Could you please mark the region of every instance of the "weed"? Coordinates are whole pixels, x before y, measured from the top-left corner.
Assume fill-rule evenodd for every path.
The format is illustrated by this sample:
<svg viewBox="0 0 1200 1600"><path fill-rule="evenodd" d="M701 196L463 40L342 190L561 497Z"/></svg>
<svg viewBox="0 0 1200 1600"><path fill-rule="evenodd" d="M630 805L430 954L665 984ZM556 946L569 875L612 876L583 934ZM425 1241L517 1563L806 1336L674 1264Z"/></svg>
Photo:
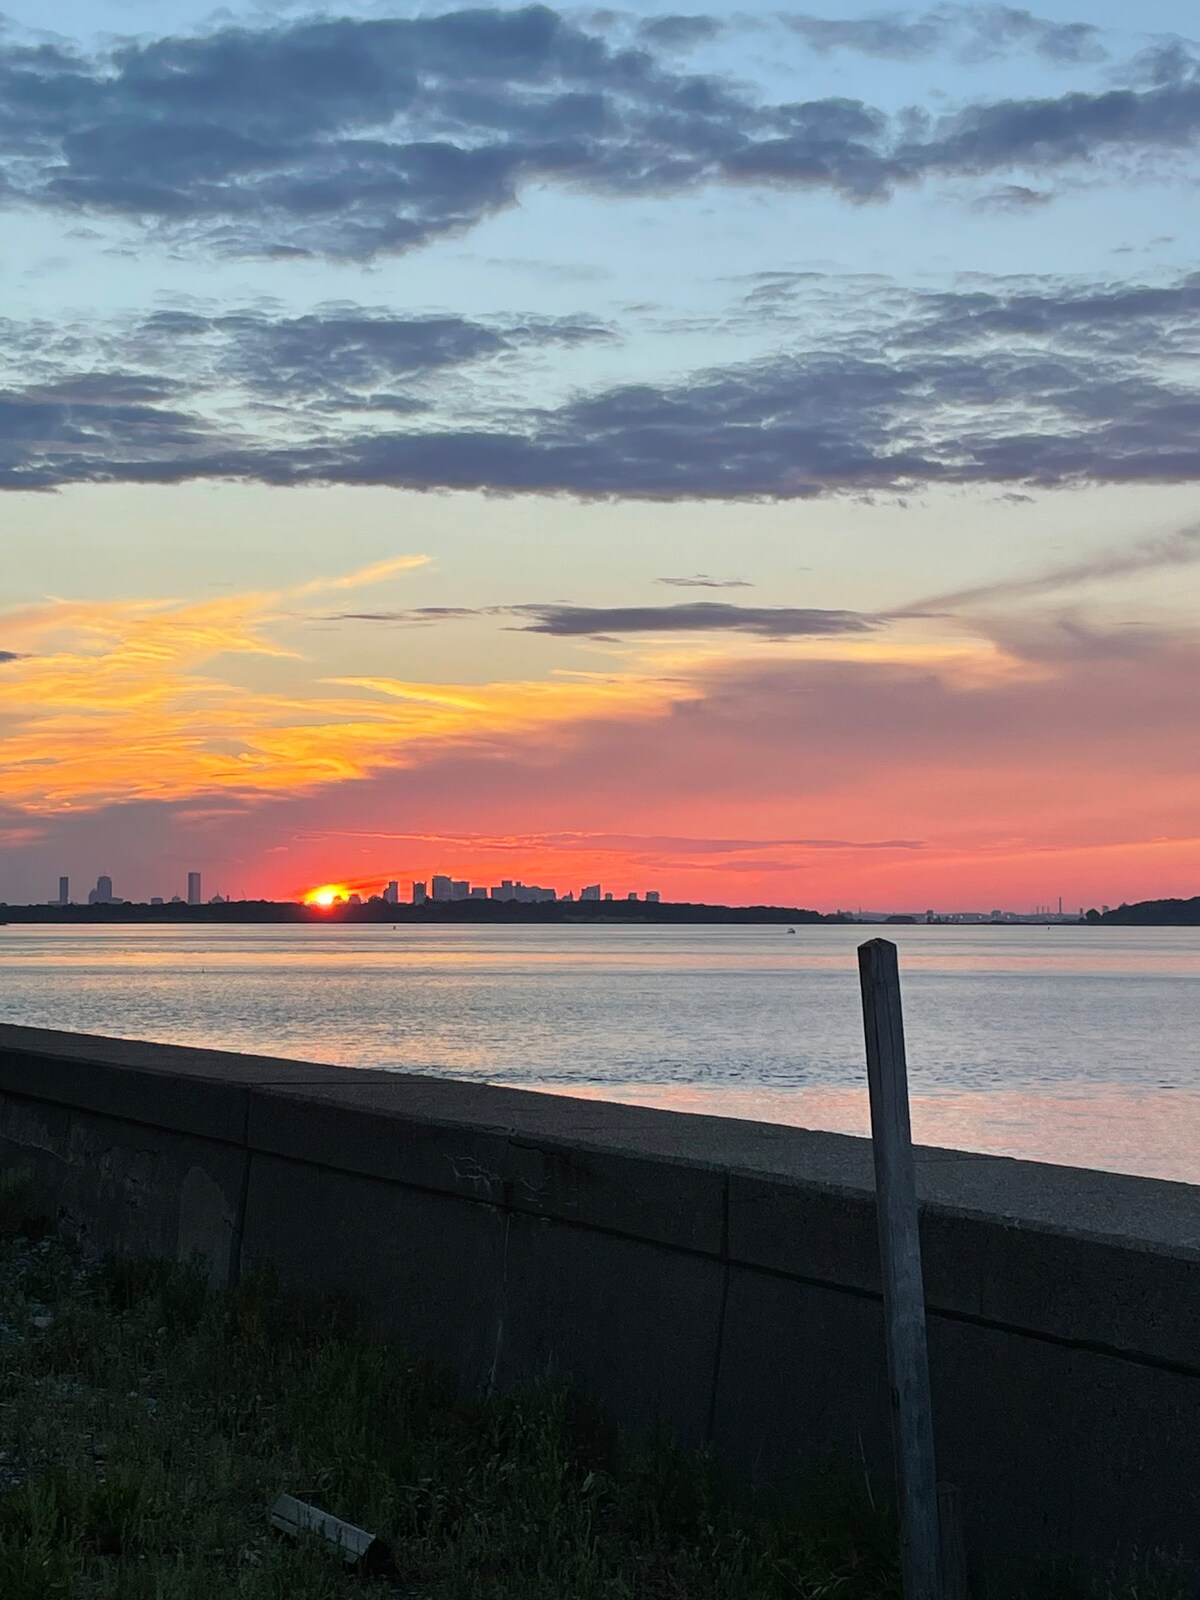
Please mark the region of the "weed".
<svg viewBox="0 0 1200 1600"><path fill-rule="evenodd" d="M9 1238L26 1230L29 1220L27 1212L28 1197L32 1181L32 1174L22 1169L0 1169L0 1238Z"/></svg>
<svg viewBox="0 0 1200 1600"><path fill-rule="evenodd" d="M24 1331L0 1350L0 1598L14 1600L315 1600L401 1596L409 1600L889 1600L899 1595L895 1527L834 1472L819 1473L771 1507L731 1495L711 1464L658 1441L624 1440L578 1397L551 1385L481 1403L461 1399L447 1375L398 1348L369 1340L335 1310L299 1312L264 1275L228 1293L209 1293L197 1271L158 1263L109 1262L87 1275L61 1246L10 1240L0 1246L0 1322ZM285 1489L378 1534L395 1552L399 1576L387 1583L357 1577L316 1537L293 1543L270 1531L267 1508ZM1111 1590L1126 1600L1168 1600L1170 1590L1144 1585ZM28 1316L32 1299L49 1308L49 1322Z"/></svg>

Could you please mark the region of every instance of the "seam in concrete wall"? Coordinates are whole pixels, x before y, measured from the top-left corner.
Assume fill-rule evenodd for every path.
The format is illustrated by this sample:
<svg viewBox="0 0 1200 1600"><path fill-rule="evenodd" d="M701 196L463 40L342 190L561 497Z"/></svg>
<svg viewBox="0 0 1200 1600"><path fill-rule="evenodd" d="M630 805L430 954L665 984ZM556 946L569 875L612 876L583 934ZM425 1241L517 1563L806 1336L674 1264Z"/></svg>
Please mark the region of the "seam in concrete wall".
<svg viewBox="0 0 1200 1600"><path fill-rule="evenodd" d="M975 1327L1026 1339L1045 1345L1114 1360L1143 1369L1158 1371L1188 1378L1200 1378L1200 1365L1173 1361L1144 1352L1137 1352L1099 1340L1074 1338L965 1312L940 1310L933 1306L927 1306L927 1317L947 1323Z"/></svg>
<svg viewBox="0 0 1200 1600"><path fill-rule="evenodd" d="M242 1152L243 1157L242 1174L236 1206L234 1229L230 1252L228 1279L229 1287L234 1288L240 1283L242 1274L242 1253L251 1176L251 1167L254 1157L249 1140L250 1106L250 1096L247 1091L243 1115Z"/></svg>
<svg viewBox="0 0 1200 1600"><path fill-rule="evenodd" d="M109 1118L127 1125L156 1132L186 1132L187 1136L226 1146L234 1142L208 1134L172 1127L159 1120L137 1116L135 1109L118 1113L95 1109L65 1095L57 1095L51 1091L30 1093L10 1088L0 1088L0 1096L33 1105L52 1105L76 1114ZM285 1087L306 1088L311 1086L308 1079L275 1079L225 1085L216 1080L192 1079L207 1087L216 1087L242 1092L246 1105L243 1120L244 1130L241 1143L249 1144L248 1133L251 1095L256 1091ZM155 1079L169 1075L144 1073L144 1077Z"/></svg>
<svg viewBox="0 0 1200 1600"><path fill-rule="evenodd" d="M712 1380L705 1434L706 1445L710 1445L713 1441L721 1375L721 1367L729 1292L730 1273L729 1248L729 1219L730 1185L727 1173L722 1186L722 1222L720 1252L722 1267L722 1282L717 1324Z"/></svg>
<svg viewBox="0 0 1200 1600"><path fill-rule="evenodd" d="M490 1398L497 1394L498 1373L503 1354L509 1280L509 1261L510 1239L514 1213L505 1200L504 1207L505 1222L502 1246L502 1259L492 1359L485 1388L485 1397Z"/></svg>
<svg viewBox="0 0 1200 1600"><path fill-rule="evenodd" d="M137 1131L175 1134L223 1149L245 1148L244 1139L232 1140L206 1133L172 1126L160 1121L141 1119L124 1111L116 1112L95 1109L49 1095L21 1093L12 1089L0 1088L0 1101L10 1100L31 1107L53 1106L68 1113L72 1118L87 1117L112 1122Z"/></svg>

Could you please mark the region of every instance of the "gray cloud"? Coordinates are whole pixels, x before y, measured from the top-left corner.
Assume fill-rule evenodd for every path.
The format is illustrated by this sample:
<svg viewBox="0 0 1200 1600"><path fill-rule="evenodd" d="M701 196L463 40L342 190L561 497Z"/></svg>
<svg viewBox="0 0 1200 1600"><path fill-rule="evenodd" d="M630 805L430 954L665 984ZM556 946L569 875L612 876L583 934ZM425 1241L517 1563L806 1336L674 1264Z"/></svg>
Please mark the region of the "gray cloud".
<svg viewBox="0 0 1200 1600"><path fill-rule="evenodd" d="M1042 171L1087 161L1107 151L1114 159L1124 151L1181 151L1193 147L1200 132L1200 83L1194 70L1187 79L1158 86L1144 92L1120 88L1098 93L1075 92L1058 97L1007 101L970 106L941 120L927 136L897 150L899 164L923 175L939 171L961 175L981 175L1017 165Z"/></svg>
<svg viewBox="0 0 1200 1600"><path fill-rule="evenodd" d="M920 60L947 53L971 61L1029 51L1061 66L1097 62L1108 58L1098 28L1085 23L1060 23L1036 17L1029 10L1005 5L944 4L920 13L892 12L854 19L832 19L806 14L787 14L780 19L813 50L823 54L846 51L892 60Z"/></svg>
<svg viewBox="0 0 1200 1600"><path fill-rule="evenodd" d="M320 620L331 621L359 621L406 625L427 625L441 622L466 619L495 613L496 608L448 607L413 608L369 611L350 611L327 614Z"/></svg>
<svg viewBox="0 0 1200 1600"><path fill-rule="evenodd" d="M1053 203L1056 196L1052 191L1035 189L1027 185L1015 184L1004 184L991 189L976 197L972 202L972 206L976 211L1003 214L1019 214L1041 209Z"/></svg>
<svg viewBox="0 0 1200 1600"><path fill-rule="evenodd" d="M1032 662L1057 664L1138 660L1159 655L1173 646L1186 644L1186 630L1167 625L1157 626L1132 618L1117 623L1098 621L1071 608L1049 615L1024 616L1018 613L988 617L980 627L980 633L1001 647L1007 654Z"/></svg>
<svg viewBox="0 0 1200 1600"><path fill-rule="evenodd" d="M70 481L151 480L159 476L171 482L193 461L228 444L217 431L194 414L165 404L139 403L121 398L119 380L114 393L107 394L100 376L76 393L70 384L31 386L23 390L0 389L0 486L42 488Z"/></svg>
<svg viewBox="0 0 1200 1600"><path fill-rule="evenodd" d="M1182 46L1141 63L1136 87L971 105L939 117L909 113L897 119L852 98L772 104L735 81L681 70L654 52L706 34L711 18L654 18L631 48L540 5L509 11L481 8L413 18L309 19L128 43L94 56L45 42L0 41L0 201L157 226L179 241L234 255L358 258L403 251L463 230L514 204L530 184L566 184L602 195L668 195L719 182L820 187L856 200L877 199L928 176L981 177L1019 169L1024 173L1188 151L1200 133L1200 90L1194 57ZM1028 48L1061 63L1093 58L1099 48L1093 28L1045 22L1018 8L965 6L850 22L793 16L787 25L816 48L854 48L876 54L927 55L949 45L989 54Z"/></svg>
<svg viewBox="0 0 1200 1600"><path fill-rule="evenodd" d="M998 580L936 595L914 603L893 614L898 616L956 611L997 602L1033 598L1096 581L1129 576L1162 568L1192 565L1200 561L1200 526L1194 526L1102 554L1089 560L1057 566L1022 577ZM1093 629L1088 635L1093 641L1097 637ZM1075 624L1063 624L1069 630Z"/></svg>
<svg viewBox="0 0 1200 1600"><path fill-rule="evenodd" d="M660 584L674 587L689 588L718 589L745 588L754 586L746 579L719 579L707 574L702 573L683 577L659 577L655 581Z"/></svg>
<svg viewBox="0 0 1200 1600"><path fill-rule="evenodd" d="M193 375L287 401L320 395L322 405L343 405L364 399L389 402L387 409L409 409L392 404L389 386L524 350L552 344L572 345L609 338L608 330L594 320L538 317L484 323L459 316L408 317L362 307L330 305L306 315L287 317L250 309L209 315L186 312L158 312L145 319L126 339L126 350L154 363L183 360Z"/></svg>
<svg viewBox="0 0 1200 1600"><path fill-rule="evenodd" d="M0 168L9 200L154 222L233 254L315 253L356 258L403 250L466 227L515 202L520 188L534 182L585 182L604 193L678 188L700 178L758 111L716 80L664 70L645 49L618 48L540 5L512 11L479 8L417 18L307 20L123 45L101 57L7 40L0 48Z"/></svg>
<svg viewBox="0 0 1200 1600"><path fill-rule="evenodd" d="M779 640L861 633L907 618L969 614L978 608L1043 597L1096 582L1200 562L1200 525L1103 552L1092 558L930 596L884 613L868 614L848 610L744 606L714 602L693 602L668 606L594 607L539 603L481 607L438 607L337 613L323 620L376 622L409 626L483 617L518 618L521 631L556 636L614 640L630 634L741 633ZM1183 636L1177 625L1156 625L1134 618L1100 620L1077 610L1063 609L1049 615L993 614L975 618L977 630L1011 654L1038 661L1126 658L1157 652Z"/></svg>
<svg viewBox="0 0 1200 1600"><path fill-rule="evenodd" d="M712 16L673 14L648 18L641 23L638 29L639 37L652 48L670 50L687 50L712 40L721 34L724 25Z"/></svg>
<svg viewBox="0 0 1200 1600"><path fill-rule="evenodd" d="M431 607L333 613L322 620L375 622L411 626L487 616L517 618L520 631L564 637L614 637L633 633L738 632L778 639L866 632L876 625L875 619L851 611L782 607L750 607L714 602L696 602L666 606L593 607L535 603L477 608L461 607Z"/></svg>
<svg viewBox="0 0 1200 1600"><path fill-rule="evenodd" d="M21 653L5 650L0 650L0 664L6 664L27 658Z"/></svg>
<svg viewBox="0 0 1200 1600"><path fill-rule="evenodd" d="M782 607L748 607L716 602L697 602L667 606L590 607L567 605L521 605L508 608L510 614L525 619L524 631L567 637L643 633L708 632L739 632L777 639L867 632L875 625L873 619L851 611Z"/></svg>
<svg viewBox="0 0 1200 1600"><path fill-rule="evenodd" d="M316 449L329 428L381 418L424 416L458 371L511 361L551 345L570 346L611 339L610 329L591 318L515 317L482 321L456 316L399 316L379 308L327 304L298 317L256 309L160 311L111 325L0 322L0 486L39 488L74 480L171 482L192 477L254 477L259 453L265 458L279 441L309 438Z"/></svg>
<svg viewBox="0 0 1200 1600"><path fill-rule="evenodd" d="M554 406L526 396L506 368L505 404L480 424L477 389L446 388L450 375L559 339L606 337L605 330L514 319L502 326L451 319L406 320L340 310L302 318L170 315L91 332L32 325L2 329L0 385L0 486L29 489L85 481L173 482L191 478L236 478L281 485L329 483L653 499L799 499L842 493L900 492L925 484L991 484L1014 491L1087 482L1177 483L1200 477L1200 274L1163 285L975 284L951 293L909 293L887 283L845 287L831 319L817 284L816 323L802 298L806 282L779 277L769 306L756 302L746 315L778 317L780 354L658 384L627 384L580 392Z"/></svg>

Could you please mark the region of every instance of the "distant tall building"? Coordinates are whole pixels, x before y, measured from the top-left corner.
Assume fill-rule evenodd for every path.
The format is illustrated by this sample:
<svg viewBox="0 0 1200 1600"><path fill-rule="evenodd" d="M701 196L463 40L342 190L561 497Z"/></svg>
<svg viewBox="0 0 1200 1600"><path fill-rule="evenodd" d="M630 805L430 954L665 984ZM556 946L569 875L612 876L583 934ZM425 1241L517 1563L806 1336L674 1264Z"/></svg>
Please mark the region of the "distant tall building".
<svg viewBox="0 0 1200 1600"><path fill-rule="evenodd" d="M581 901L599 901L601 897L601 889L599 884L598 884L583 887L580 896Z"/></svg>
<svg viewBox="0 0 1200 1600"><path fill-rule="evenodd" d="M398 883L395 879L388 882L383 892L383 899L387 904L396 905L399 898Z"/></svg>
<svg viewBox="0 0 1200 1600"><path fill-rule="evenodd" d="M446 902L452 900L453 883L449 876L442 874L435 874L432 879L432 898L434 902Z"/></svg>
<svg viewBox="0 0 1200 1600"><path fill-rule="evenodd" d="M201 890L201 873L197 871L189 871L187 879L187 903L194 906L202 903Z"/></svg>
<svg viewBox="0 0 1200 1600"><path fill-rule="evenodd" d="M626 897L628 901L635 902L638 900L638 895L636 891L630 891Z"/></svg>
<svg viewBox="0 0 1200 1600"><path fill-rule="evenodd" d="M415 906L426 904L428 899L427 883L423 881L414 881L412 888L412 904Z"/></svg>
<svg viewBox="0 0 1200 1600"><path fill-rule="evenodd" d="M452 880L450 898L455 901L467 900L470 896L470 883L466 880Z"/></svg>
<svg viewBox="0 0 1200 1600"><path fill-rule="evenodd" d="M646 902L655 904L660 903L661 897L660 892L651 890L646 892L645 897Z"/></svg>
<svg viewBox="0 0 1200 1600"><path fill-rule="evenodd" d="M88 899L88 904L110 904L114 901L112 879L107 875L99 875L95 889L89 892Z"/></svg>
<svg viewBox="0 0 1200 1600"><path fill-rule="evenodd" d="M473 899L482 899L486 900L488 897L488 891L486 887L479 886L471 888L469 898Z"/></svg>
<svg viewBox="0 0 1200 1600"><path fill-rule="evenodd" d="M70 903L69 892L69 878L66 876L60 876L58 883L58 893L57 904L64 907Z"/></svg>

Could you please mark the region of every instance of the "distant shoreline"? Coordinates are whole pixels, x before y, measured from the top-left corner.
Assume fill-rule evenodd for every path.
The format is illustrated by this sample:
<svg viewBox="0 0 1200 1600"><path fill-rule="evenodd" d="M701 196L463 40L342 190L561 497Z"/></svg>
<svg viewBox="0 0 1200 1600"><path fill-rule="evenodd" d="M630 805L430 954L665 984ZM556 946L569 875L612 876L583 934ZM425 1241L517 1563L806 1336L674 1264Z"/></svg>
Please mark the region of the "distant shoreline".
<svg viewBox="0 0 1200 1600"><path fill-rule="evenodd" d="M71 924L104 926L136 923L159 924L382 924L417 925L445 923L474 925L635 923L640 924L719 923L813 924L850 922L855 919L802 908L615 901L526 903L472 900L415 906L374 900L358 905L345 904L324 908L294 902L244 901L199 905L134 903L92 906L0 905L0 922L15 924Z"/></svg>
<svg viewBox="0 0 1200 1600"><path fill-rule="evenodd" d="M421 905L390 904L377 897L362 903L320 907L292 901L245 900L193 905L179 902L157 905L135 902L99 905L0 905L0 924L108 926L134 924L261 925L265 924L338 925L402 925L453 924L491 926L522 925L683 925L687 924L913 926L988 928L1022 926L1200 926L1200 896L1194 898L1142 902L1100 912L1089 910L1084 917L1015 916L1008 920L955 921L952 914L940 915L929 925L921 915L859 916L842 912L822 913L808 908L764 905L742 906L684 902L610 901L566 901L531 903L474 899Z"/></svg>
<svg viewBox="0 0 1200 1600"><path fill-rule="evenodd" d="M1116 915L1061 918L1033 916L1010 920L958 922L946 917L927 925L923 917L899 913L887 919L841 913L822 913L802 907L744 906L680 902L613 901L526 903L473 900L415 906L373 900L357 905L344 904L325 908L288 901L242 901L194 906L183 903L156 905L134 902L104 905L0 905L0 924L103 926L136 925L380 925L417 926L439 924L479 926L702 925L847 925L867 927L920 926L980 928L1047 925L1072 927L1114 920Z"/></svg>

